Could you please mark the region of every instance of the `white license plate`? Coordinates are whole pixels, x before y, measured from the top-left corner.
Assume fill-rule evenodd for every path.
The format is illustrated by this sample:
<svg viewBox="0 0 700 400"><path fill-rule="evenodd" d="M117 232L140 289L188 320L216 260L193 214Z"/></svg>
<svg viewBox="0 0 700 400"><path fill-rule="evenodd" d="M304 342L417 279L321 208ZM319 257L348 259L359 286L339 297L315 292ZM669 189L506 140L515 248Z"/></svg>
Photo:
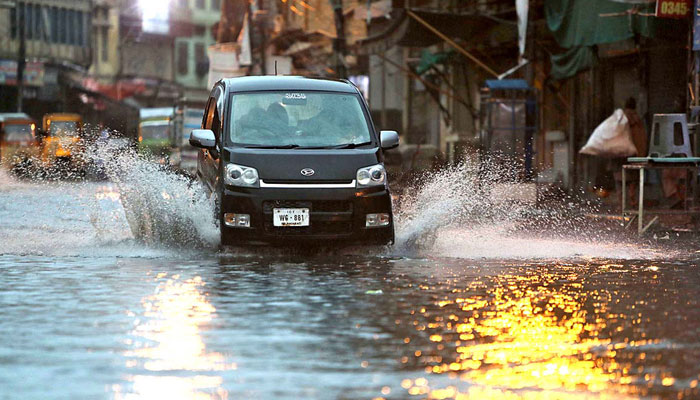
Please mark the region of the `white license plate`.
<svg viewBox="0 0 700 400"><path fill-rule="evenodd" d="M309 208L273 208L273 225L277 227L292 227L309 226Z"/></svg>

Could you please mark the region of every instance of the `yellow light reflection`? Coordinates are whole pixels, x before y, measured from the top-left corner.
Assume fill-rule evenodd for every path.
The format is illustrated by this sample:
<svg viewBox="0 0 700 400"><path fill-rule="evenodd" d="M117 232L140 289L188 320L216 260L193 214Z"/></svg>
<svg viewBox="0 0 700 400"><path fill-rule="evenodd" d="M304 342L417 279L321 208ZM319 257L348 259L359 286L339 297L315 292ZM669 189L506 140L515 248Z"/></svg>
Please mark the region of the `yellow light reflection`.
<svg viewBox="0 0 700 400"><path fill-rule="evenodd" d="M435 304L442 309L449 306L450 323L432 332L429 338L434 344L453 345L453 355L443 355L443 363L435 363L425 369L432 374L448 374L470 383L470 389L462 394L455 386L433 387L425 382L403 380L402 385L410 395L423 395L435 399L501 399L505 398L522 399L583 398L619 398L636 393L634 387L627 385L630 381L627 370L615 362L615 350L626 345L599 338L601 330L606 327L605 318L609 312L606 301L599 300L596 292L586 292L582 285L571 278L566 284L560 284L562 276L543 275L505 275L498 277L496 285L483 294L472 297L441 300ZM591 296L596 307L592 316L583 305ZM665 383L673 384L669 378Z"/></svg>
<svg viewBox="0 0 700 400"><path fill-rule="evenodd" d="M172 399L226 399L228 394L221 387L223 380L221 376L212 372L236 369L236 364L228 363L222 354L215 352L208 352L201 334L202 327L213 319L216 311L202 292L204 283L200 277L180 281L177 275L160 283L155 294L142 300L145 321L137 325L132 334L142 339L143 346L127 352L127 356L132 358L126 363L128 368L141 368L154 374L138 373L127 378L133 383L128 392L118 385L114 389L116 399L140 399L165 398ZM165 274L158 274L158 279L165 279Z"/></svg>

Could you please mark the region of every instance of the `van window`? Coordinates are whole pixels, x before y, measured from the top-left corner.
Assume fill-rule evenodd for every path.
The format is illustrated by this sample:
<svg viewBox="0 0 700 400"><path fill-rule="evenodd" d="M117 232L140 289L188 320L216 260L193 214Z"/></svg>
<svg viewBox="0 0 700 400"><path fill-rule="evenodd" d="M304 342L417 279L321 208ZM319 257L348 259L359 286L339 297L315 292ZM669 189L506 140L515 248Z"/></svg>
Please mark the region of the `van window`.
<svg viewBox="0 0 700 400"><path fill-rule="evenodd" d="M7 142L25 142L33 140L31 125L29 124L6 124L5 127L5 135L4 140Z"/></svg>
<svg viewBox="0 0 700 400"><path fill-rule="evenodd" d="M233 143L239 145L252 145L273 146L296 145L304 147L317 147L338 146L348 144L363 144L371 141L369 126L357 95L341 93L290 91L244 93L232 95L232 106L230 138Z"/></svg>

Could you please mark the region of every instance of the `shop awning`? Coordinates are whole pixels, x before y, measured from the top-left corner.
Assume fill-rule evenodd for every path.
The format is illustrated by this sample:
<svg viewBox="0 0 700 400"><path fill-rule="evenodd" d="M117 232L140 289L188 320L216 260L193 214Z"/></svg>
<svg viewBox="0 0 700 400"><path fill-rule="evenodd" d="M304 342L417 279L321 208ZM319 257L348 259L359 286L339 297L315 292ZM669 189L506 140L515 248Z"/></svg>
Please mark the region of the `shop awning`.
<svg viewBox="0 0 700 400"><path fill-rule="evenodd" d="M654 2L637 0L622 1L602 0L577 1L573 0L545 0L544 8L547 25L557 42L566 51L551 56L552 66L552 76L556 79L564 79L591 67L596 62L594 45L611 43L633 38L637 35L648 37L673 38L683 31L681 23L674 20L666 20L654 17Z"/></svg>
<svg viewBox="0 0 700 400"><path fill-rule="evenodd" d="M367 38L358 42L358 51L362 54L382 54L394 46L426 47L442 42L441 38L436 35L415 19L410 17L405 9L397 9L395 21L382 32ZM473 42L486 37L491 28L501 23L492 17L480 14L456 14L434 11L410 10L433 27L437 27L446 36L457 39ZM513 28L515 36L515 24Z"/></svg>

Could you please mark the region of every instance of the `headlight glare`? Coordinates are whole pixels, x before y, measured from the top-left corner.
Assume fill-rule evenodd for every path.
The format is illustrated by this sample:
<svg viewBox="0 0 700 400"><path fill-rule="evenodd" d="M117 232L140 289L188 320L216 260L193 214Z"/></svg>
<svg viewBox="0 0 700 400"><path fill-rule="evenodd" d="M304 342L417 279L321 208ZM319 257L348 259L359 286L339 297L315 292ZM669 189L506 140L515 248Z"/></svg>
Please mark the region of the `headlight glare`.
<svg viewBox="0 0 700 400"><path fill-rule="evenodd" d="M227 164L225 169L224 180L227 185L246 187L259 187L259 179L257 170L255 168L232 164Z"/></svg>
<svg viewBox="0 0 700 400"><path fill-rule="evenodd" d="M384 185L386 182L386 172L384 166L380 164L362 168L357 171L357 186L360 187L373 186Z"/></svg>

